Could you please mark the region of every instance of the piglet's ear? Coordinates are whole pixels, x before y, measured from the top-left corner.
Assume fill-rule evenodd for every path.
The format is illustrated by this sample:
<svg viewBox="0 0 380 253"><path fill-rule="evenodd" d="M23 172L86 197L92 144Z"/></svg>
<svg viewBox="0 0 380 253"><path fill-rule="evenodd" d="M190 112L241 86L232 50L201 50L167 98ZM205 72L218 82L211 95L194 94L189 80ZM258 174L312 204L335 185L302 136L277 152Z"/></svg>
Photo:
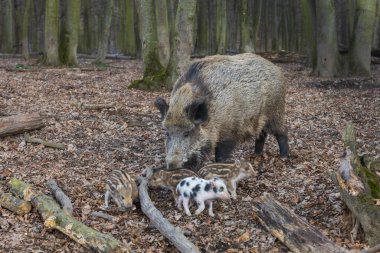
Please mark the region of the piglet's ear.
<svg viewBox="0 0 380 253"><path fill-rule="evenodd" d="M166 100L160 97L157 97L154 103L154 104L159 110L161 114L161 119L162 121L165 117L169 107L166 101L164 101Z"/></svg>
<svg viewBox="0 0 380 253"><path fill-rule="evenodd" d="M196 125L198 125L204 122L208 119L208 110L207 105L205 100L198 100L193 102L186 108L186 109L189 119Z"/></svg>

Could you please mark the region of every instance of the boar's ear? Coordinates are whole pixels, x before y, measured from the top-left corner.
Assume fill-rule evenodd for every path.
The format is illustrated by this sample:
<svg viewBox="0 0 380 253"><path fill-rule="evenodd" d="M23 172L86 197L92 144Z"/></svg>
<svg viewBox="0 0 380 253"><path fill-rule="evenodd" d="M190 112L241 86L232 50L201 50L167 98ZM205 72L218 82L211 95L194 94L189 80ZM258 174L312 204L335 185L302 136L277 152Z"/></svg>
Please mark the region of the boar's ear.
<svg viewBox="0 0 380 253"><path fill-rule="evenodd" d="M199 100L192 102L186 109L187 112L190 120L196 125L198 125L204 122L208 119L208 110L207 105L205 100Z"/></svg>
<svg viewBox="0 0 380 253"><path fill-rule="evenodd" d="M166 101L164 101L166 100L160 97L157 97L154 103L154 104L159 110L161 114L161 120L163 120L167 112L169 107Z"/></svg>

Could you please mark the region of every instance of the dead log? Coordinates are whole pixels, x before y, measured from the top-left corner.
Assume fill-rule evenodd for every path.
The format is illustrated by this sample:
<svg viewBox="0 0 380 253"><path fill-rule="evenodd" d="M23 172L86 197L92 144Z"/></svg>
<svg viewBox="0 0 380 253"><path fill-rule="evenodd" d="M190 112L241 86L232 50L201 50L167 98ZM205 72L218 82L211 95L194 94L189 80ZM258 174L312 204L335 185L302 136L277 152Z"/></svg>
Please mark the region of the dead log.
<svg viewBox="0 0 380 253"><path fill-rule="evenodd" d="M48 141L43 140L38 138L33 137L28 134L25 133L24 136L25 141L29 143L35 143L44 145L45 147L49 147L59 149L64 149L66 148L64 144L60 143L55 143Z"/></svg>
<svg viewBox="0 0 380 253"><path fill-rule="evenodd" d="M120 219L117 217L107 214L103 212L99 212L95 211L91 213L91 216L94 217L99 217L107 220L112 222L113 223L117 223Z"/></svg>
<svg viewBox="0 0 380 253"><path fill-rule="evenodd" d="M356 133L351 122L346 128L343 134L343 138L346 148L346 153L342 160L340 168L332 174L332 178L340 192L341 197L353 216L355 225L352 231L352 239L355 239L359 226L361 227L370 246L374 246L380 243L380 206L376 205L375 200L380 199L380 178L378 174L379 165L379 161L375 161L365 156L358 155L356 151Z"/></svg>
<svg viewBox="0 0 380 253"><path fill-rule="evenodd" d="M71 201L69 197L59 188L55 180L53 179L49 179L46 184L55 197L61 205L64 212L69 215L72 215L73 210L73 206Z"/></svg>
<svg viewBox="0 0 380 253"><path fill-rule="evenodd" d="M0 192L0 206L13 212L14 212L19 215L23 215L29 213L31 210L31 204L29 201L25 201L19 198L14 196L10 193L5 193L1 191Z"/></svg>
<svg viewBox="0 0 380 253"><path fill-rule="evenodd" d="M12 192L27 201L31 201L32 205L36 208L44 220L44 224L47 228L58 230L86 248L96 252L108 253L109 252L130 252L130 249L120 241L109 235L101 233L91 228L76 220L71 216L66 214L54 200L54 199L46 195L35 193L30 185L27 184L20 180L14 178L8 183Z"/></svg>
<svg viewBox="0 0 380 253"><path fill-rule="evenodd" d="M257 198L253 201L255 218L257 218L261 225L266 228L269 232L287 246L292 252L299 253L309 252L330 253L346 253L347 251L340 247L330 240L317 229L302 219L296 214L288 208L281 205L281 204L268 194Z"/></svg>
<svg viewBox="0 0 380 253"><path fill-rule="evenodd" d="M3 117L0 118L0 137L16 134L33 130L41 128L44 126L43 119L38 113L34 113L30 114L20 114L15 116Z"/></svg>
<svg viewBox="0 0 380 253"><path fill-rule="evenodd" d="M149 179L152 175L152 170L148 169L145 174L145 177L139 177L138 180L140 184L139 187L139 196L140 200L141 208L145 215L147 215L151 222L160 232L164 236L181 252L192 253L200 253L199 249L187 239L184 235L183 231L179 228L174 227L167 219L163 217L162 213L154 206L149 196L148 191L148 183Z"/></svg>

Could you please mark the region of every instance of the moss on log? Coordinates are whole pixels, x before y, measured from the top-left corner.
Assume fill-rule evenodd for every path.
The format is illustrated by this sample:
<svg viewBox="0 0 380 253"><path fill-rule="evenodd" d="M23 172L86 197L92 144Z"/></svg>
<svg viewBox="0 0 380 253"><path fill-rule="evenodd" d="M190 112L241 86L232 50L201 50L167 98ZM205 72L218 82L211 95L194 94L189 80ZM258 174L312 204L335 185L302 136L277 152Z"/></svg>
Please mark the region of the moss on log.
<svg viewBox="0 0 380 253"><path fill-rule="evenodd" d="M380 243L380 207L376 205L374 200L380 198L380 179L377 173L379 161L375 161L366 156L359 156L356 152L356 135L352 123L349 123L344 132L343 136L343 140L346 146L346 155L342 160L341 168L332 175L333 180L340 192L342 198L354 217L360 224L364 232L366 239L371 247Z"/></svg>
<svg viewBox="0 0 380 253"><path fill-rule="evenodd" d="M13 212L19 215L23 215L29 213L31 210L31 203L27 201L25 201L19 198L14 196L10 193L4 193L0 191L0 206Z"/></svg>
<svg viewBox="0 0 380 253"><path fill-rule="evenodd" d="M14 178L10 180L9 185L13 193L26 200L30 200L33 206L38 210L44 221L44 225L48 228L55 229L60 231L75 241L87 248L95 252L130 252L130 249L120 241L109 235L101 233L91 228L76 220L71 216L66 214L54 200L54 199L46 195L35 193L29 185L20 180Z"/></svg>

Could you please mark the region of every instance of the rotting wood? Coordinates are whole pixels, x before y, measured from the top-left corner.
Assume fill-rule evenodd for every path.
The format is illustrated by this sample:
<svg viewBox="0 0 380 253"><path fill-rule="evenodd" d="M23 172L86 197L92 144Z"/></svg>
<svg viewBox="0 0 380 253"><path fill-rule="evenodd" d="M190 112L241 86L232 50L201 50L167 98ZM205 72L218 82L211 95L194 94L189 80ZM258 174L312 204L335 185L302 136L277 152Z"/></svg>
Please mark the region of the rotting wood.
<svg viewBox="0 0 380 253"><path fill-rule="evenodd" d="M54 200L54 199L46 195L35 193L31 186L16 178L12 178L9 183L10 188L12 192L27 201L31 201L32 204L38 211L43 218L45 227L58 230L86 248L96 252L106 253L111 252L130 252L130 248L110 235L101 233L91 228L76 220L71 216L66 214Z"/></svg>
<svg viewBox="0 0 380 253"><path fill-rule="evenodd" d="M95 217L99 217L105 219L114 223L116 223L120 220L119 218L108 214L103 212L101 212L95 211L91 213L91 216Z"/></svg>
<svg viewBox="0 0 380 253"><path fill-rule="evenodd" d="M346 250L338 246L324 235L317 229L302 219L296 214L288 208L283 206L271 196L268 194L257 198L253 201L255 218L257 218L261 225L266 228L269 232L287 246L292 252L299 253L311 252L328 253L346 253Z"/></svg>
<svg viewBox="0 0 380 253"><path fill-rule="evenodd" d="M375 161L365 156L359 156L356 152L356 135L354 127L352 123L349 123L346 128L343 134L343 138L346 148L346 153L342 160L340 168L332 174L332 178L335 184L340 191L341 197L353 216L354 223L354 227L352 231L352 239L355 239L359 226L356 224L359 223L370 246L374 246L380 243L380 207L376 205L375 200L380 198L380 178L378 174L377 165L380 161Z"/></svg>
<svg viewBox="0 0 380 253"><path fill-rule="evenodd" d="M152 169L147 169L144 177L139 177L137 178L140 184L139 187L139 193L141 208L145 215L147 215L151 222L160 232L164 236L181 252L191 253L195 253L200 252L198 248L185 237L183 231L179 228L174 227L167 219L163 217L162 213L154 206L149 196L148 191L148 183L149 179L152 175Z"/></svg>
<svg viewBox="0 0 380 253"><path fill-rule="evenodd" d="M48 141L43 140L38 138L33 137L26 133L25 132L24 137L25 141L28 143L35 143L44 145L45 147L49 147L59 149L64 149L66 148L64 144L60 143L56 143Z"/></svg>
<svg viewBox="0 0 380 253"><path fill-rule="evenodd" d="M0 117L0 137L21 133L41 128L44 126L43 119L38 113L32 113L30 114L21 114L13 116L5 117Z"/></svg>
<svg viewBox="0 0 380 253"><path fill-rule="evenodd" d="M19 215L23 215L29 213L31 210L31 204L29 201L25 201L19 198L14 196L10 193L5 193L1 191L0 192L0 206L13 212Z"/></svg>
<svg viewBox="0 0 380 253"><path fill-rule="evenodd" d="M46 184L47 186L61 205L64 212L69 215L72 215L73 211L73 207L72 203L70 199L59 187L54 179L49 179Z"/></svg>

